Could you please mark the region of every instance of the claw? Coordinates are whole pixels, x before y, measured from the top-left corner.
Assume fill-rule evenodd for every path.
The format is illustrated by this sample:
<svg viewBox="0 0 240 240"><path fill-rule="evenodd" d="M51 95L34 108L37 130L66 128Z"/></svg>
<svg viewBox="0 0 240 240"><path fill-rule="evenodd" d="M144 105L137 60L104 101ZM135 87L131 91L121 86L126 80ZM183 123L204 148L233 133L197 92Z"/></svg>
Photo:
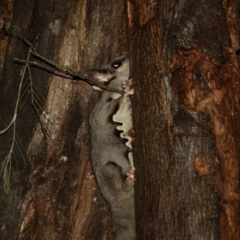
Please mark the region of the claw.
<svg viewBox="0 0 240 240"><path fill-rule="evenodd" d="M131 79L129 79L123 82L123 88L124 92L130 94L128 95L132 95L134 93L133 84L133 80Z"/></svg>
<svg viewBox="0 0 240 240"><path fill-rule="evenodd" d="M134 175L135 169L136 171L135 167L131 167L127 173L126 172L127 179L131 181L135 181Z"/></svg>

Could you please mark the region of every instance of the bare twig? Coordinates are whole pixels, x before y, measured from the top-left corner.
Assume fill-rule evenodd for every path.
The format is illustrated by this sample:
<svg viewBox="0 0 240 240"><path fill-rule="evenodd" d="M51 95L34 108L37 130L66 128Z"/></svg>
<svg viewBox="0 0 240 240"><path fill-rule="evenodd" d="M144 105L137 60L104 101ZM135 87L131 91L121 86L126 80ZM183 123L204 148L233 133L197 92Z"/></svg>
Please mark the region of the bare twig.
<svg viewBox="0 0 240 240"><path fill-rule="evenodd" d="M1 135L7 131L12 125L16 119L17 113L15 112L11 121L7 127L1 131L0 130L0 135Z"/></svg>
<svg viewBox="0 0 240 240"><path fill-rule="evenodd" d="M91 85L93 85L105 90L112 92L116 92L117 93L122 94L125 92L120 90L108 87L101 83L93 79L89 79L82 75L69 68L56 63L46 58L37 52L37 51L31 42L29 41L22 35L20 30L13 26L9 25L5 25L5 28L8 34L20 40L26 44L31 50L31 54L44 62L58 70L59 70L69 76L70 76L70 79L84 81Z"/></svg>
<svg viewBox="0 0 240 240"><path fill-rule="evenodd" d="M32 66L34 66L41 69L46 70L46 71L54 74L55 75L66 78L73 79L73 77L67 74L66 74L59 70L56 70L46 65L44 65L35 61L30 61L22 60L18 58L14 58L14 62L16 62L22 64L26 64L26 63Z"/></svg>

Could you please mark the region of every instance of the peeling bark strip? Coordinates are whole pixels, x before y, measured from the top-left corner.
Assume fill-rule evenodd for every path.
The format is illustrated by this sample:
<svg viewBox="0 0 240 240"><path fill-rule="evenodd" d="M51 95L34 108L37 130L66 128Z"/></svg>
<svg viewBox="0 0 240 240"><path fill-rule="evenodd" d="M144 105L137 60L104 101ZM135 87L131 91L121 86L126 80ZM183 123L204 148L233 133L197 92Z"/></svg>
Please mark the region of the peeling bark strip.
<svg viewBox="0 0 240 240"><path fill-rule="evenodd" d="M190 110L197 113L205 113L210 119L208 124L215 136L216 140L216 147L218 151L218 156L215 165L215 184L218 190L221 205L223 210L220 215L222 239L234 238L239 232L239 215L237 210L239 206L238 188L239 166L239 114L237 109L239 108L239 79L240 79L238 67L233 61L236 56L231 53L231 49L226 49L225 54L227 61L222 64L209 59L202 54L195 50L185 52L182 56L176 56L177 62L181 64L177 69L173 70L172 87L177 93L185 107Z"/></svg>
<svg viewBox="0 0 240 240"><path fill-rule="evenodd" d="M132 74L135 84L135 96L133 100L133 122L136 132L134 155L136 169L136 178L139 179L135 187L136 204L137 238L142 239L196 239L200 240L213 239L240 239L239 178L240 131L239 94L239 84L240 78L239 59L236 54L239 50L239 18L238 14L239 4L236 0L229 2L217 0L209 1L160 1L126 0L129 34L130 32L130 54L132 62Z"/></svg>

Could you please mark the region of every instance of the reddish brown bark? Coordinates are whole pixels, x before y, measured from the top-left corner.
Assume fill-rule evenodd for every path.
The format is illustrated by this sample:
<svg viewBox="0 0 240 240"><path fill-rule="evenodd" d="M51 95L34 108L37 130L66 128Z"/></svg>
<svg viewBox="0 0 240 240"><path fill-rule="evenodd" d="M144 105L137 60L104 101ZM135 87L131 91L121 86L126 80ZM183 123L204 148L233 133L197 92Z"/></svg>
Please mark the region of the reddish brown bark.
<svg viewBox="0 0 240 240"><path fill-rule="evenodd" d="M135 96L133 100L134 124L136 132L136 137L134 157L136 166L136 201L137 237L143 239L235 239L239 239L239 111L239 58L235 53L239 51L239 20L237 14L237 1L226 2L222 1L154 1L128 0L127 4L128 8L128 21L131 43L132 73L135 84Z"/></svg>

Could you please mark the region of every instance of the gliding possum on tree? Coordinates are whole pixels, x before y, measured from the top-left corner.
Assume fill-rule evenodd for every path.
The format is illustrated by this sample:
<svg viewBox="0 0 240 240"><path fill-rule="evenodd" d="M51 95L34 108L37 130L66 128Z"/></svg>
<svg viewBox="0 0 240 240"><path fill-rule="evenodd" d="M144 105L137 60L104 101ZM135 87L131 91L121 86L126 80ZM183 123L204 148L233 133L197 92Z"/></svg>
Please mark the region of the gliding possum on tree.
<svg viewBox="0 0 240 240"><path fill-rule="evenodd" d="M100 70L92 69L86 71L85 76L103 83L107 83L107 86L120 90L125 90L123 95L117 93L104 90L100 99L92 111L90 118L91 136L91 157L93 170L97 180L98 185L103 196L111 208L112 218L112 230L115 240L130 240L135 239L135 224L134 201L134 173L135 169L132 161L131 138L127 132L132 129L132 119L131 104L129 95L133 94L133 89L131 89L132 81L128 80L129 76L129 60L127 56L122 56L116 58L108 64L105 68Z"/></svg>

